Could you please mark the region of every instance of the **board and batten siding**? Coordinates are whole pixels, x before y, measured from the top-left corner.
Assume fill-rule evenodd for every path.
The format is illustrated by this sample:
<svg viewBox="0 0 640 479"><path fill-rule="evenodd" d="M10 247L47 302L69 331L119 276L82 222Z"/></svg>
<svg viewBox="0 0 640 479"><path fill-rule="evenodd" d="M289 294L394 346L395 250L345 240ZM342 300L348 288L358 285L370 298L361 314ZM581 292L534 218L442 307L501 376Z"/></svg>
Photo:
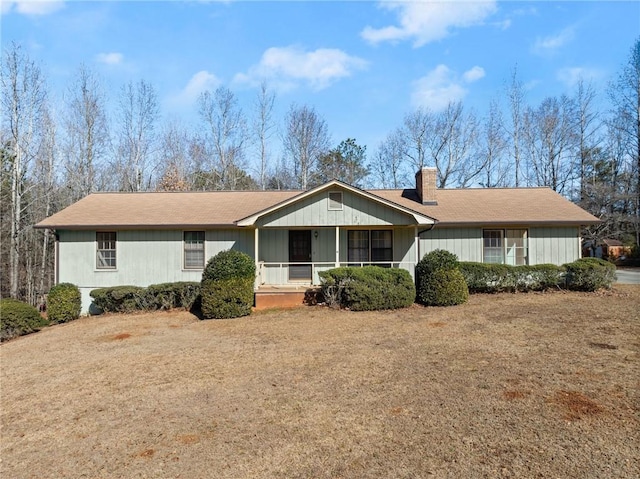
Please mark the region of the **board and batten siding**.
<svg viewBox="0 0 640 479"><path fill-rule="evenodd" d="M415 219L411 216L383 204L353 193L347 190L337 188L330 191L342 191L343 205L341 210L329 210L328 191L319 192L290 205L281 208L259 219L257 223L257 227L296 227L349 226L378 226L411 225L415 223Z"/></svg>
<svg viewBox="0 0 640 479"><path fill-rule="evenodd" d="M580 257L580 229L574 226L560 227L537 227L515 226L514 228L528 229L528 264L532 265L548 263L559 265L574 261ZM442 249L456 254L461 261L483 262L483 229L504 229L499 227L486 226L488 227L452 228L435 228L420 235L420 256L437 249Z"/></svg>
<svg viewBox="0 0 640 479"><path fill-rule="evenodd" d="M457 255L460 261L483 262L483 228L472 227L464 228L436 228L430 230L421 232L420 237L420 260L426 254L438 249L445 250Z"/></svg>
<svg viewBox="0 0 640 479"><path fill-rule="evenodd" d="M549 263L559 265L575 261L581 257L580 232L580 227L571 226L567 227L533 227L529 228L529 265Z"/></svg>
<svg viewBox="0 0 640 479"><path fill-rule="evenodd" d="M117 231L116 252L117 269L96 269L96 231L58 230L58 281L74 283L80 288L83 296L83 311L88 311L88 307L91 302L88 292L97 288L125 285L144 286L166 282L189 281L201 281L202 269L187 270L183 268L183 230L129 230ZM235 249L253 256L253 231L239 229L205 230L205 261L219 252L228 249Z"/></svg>

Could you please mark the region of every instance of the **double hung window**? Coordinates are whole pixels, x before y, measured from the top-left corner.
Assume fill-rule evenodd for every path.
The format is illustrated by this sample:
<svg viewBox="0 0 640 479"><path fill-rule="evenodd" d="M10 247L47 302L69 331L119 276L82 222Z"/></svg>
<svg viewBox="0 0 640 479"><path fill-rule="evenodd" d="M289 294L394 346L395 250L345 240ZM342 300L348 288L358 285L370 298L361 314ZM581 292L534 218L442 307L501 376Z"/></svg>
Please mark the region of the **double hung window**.
<svg viewBox="0 0 640 479"><path fill-rule="evenodd" d="M483 231L483 262L488 263L492 263L514 265L523 265L528 264L528 233L526 229L492 229Z"/></svg>
<svg viewBox="0 0 640 479"><path fill-rule="evenodd" d="M371 263L386 266L383 262L391 262L393 259L393 234L392 230L350 230L348 233L348 253L347 258L349 263Z"/></svg>
<svg viewBox="0 0 640 479"><path fill-rule="evenodd" d="M117 237L116 232L96 232L96 269L116 269L117 264L116 259L116 239Z"/></svg>
<svg viewBox="0 0 640 479"><path fill-rule="evenodd" d="M205 252L204 248L205 240L205 231L184 231L184 269L204 269Z"/></svg>

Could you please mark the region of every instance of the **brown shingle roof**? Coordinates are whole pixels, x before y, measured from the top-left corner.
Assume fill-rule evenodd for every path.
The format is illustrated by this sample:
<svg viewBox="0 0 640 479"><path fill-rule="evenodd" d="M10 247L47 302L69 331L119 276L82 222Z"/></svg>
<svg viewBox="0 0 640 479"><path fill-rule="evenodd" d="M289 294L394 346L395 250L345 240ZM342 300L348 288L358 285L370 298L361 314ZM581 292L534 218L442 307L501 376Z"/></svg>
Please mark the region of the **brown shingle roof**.
<svg viewBox="0 0 640 479"><path fill-rule="evenodd" d="M470 224L486 225L491 224L501 225L516 224L552 224L583 225L599 223L600 220L549 188L470 188L468 189L437 189L436 194L437 205L423 205L419 202L415 189L397 190L373 190L372 193L397 203L414 209L426 215L437 219L440 226Z"/></svg>
<svg viewBox="0 0 640 479"><path fill-rule="evenodd" d="M302 191L221 191L217 192L98 193L92 194L37 224L38 228L75 229L120 228L146 229L153 228L173 228L203 226L233 226L234 222L292 198ZM421 205L414 189L398 190L371 190L370 193L409 209L438 220L440 226L468 225L551 224L583 225L597 223L598 219L548 188L523 188L519 189L466 189L436 190L437 205Z"/></svg>

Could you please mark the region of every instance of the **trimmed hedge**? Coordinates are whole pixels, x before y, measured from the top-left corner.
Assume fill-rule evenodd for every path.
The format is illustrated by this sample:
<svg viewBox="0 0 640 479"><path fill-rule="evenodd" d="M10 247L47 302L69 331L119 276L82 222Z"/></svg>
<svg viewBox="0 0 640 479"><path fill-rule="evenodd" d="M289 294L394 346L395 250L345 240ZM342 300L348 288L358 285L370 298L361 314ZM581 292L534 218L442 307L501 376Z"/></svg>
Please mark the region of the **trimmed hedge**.
<svg viewBox="0 0 640 479"><path fill-rule="evenodd" d="M200 294L200 283L196 282L176 282L172 283L164 283L151 285L145 289L144 295L145 307L150 310L166 310L176 308L181 308L187 310L191 310L196 303Z"/></svg>
<svg viewBox="0 0 640 479"><path fill-rule="evenodd" d="M224 319L240 317L250 315L254 299L254 282L253 278L231 278L233 279L215 280L207 280L202 283L201 292L201 311L204 318L209 319Z"/></svg>
<svg viewBox="0 0 640 479"><path fill-rule="evenodd" d="M76 285L69 283L61 283L52 287L47 296L47 315L50 322L55 323L61 323L71 321L79 318L81 310L81 293Z"/></svg>
<svg viewBox="0 0 640 479"><path fill-rule="evenodd" d="M146 309L146 303L145 292L146 288L135 286L118 286L114 287L101 288L90 291L90 295L93 299L96 306L105 312L116 312L123 313Z"/></svg>
<svg viewBox="0 0 640 479"><path fill-rule="evenodd" d="M552 264L509 266L511 265L468 262L460 262L459 268L463 275L471 293L483 293L540 291L547 289L560 287L563 282L563 268Z"/></svg>
<svg viewBox="0 0 640 479"><path fill-rule="evenodd" d="M433 306L450 306L462 304L468 300L469 291L464 277L458 268L458 260L456 255L444 250L435 250L423 256L416 266L417 300L424 305Z"/></svg>
<svg viewBox="0 0 640 479"><path fill-rule="evenodd" d="M365 266L360 268L356 267L344 267L336 268L318 273L321 279L323 295L329 306L348 308L355 311L378 310L396 309L410 306L415 301L415 285L409 272L403 269L384 268L376 266Z"/></svg>
<svg viewBox="0 0 640 479"><path fill-rule="evenodd" d="M36 308L26 303L12 299L2 299L0 302L0 341L8 340L23 335L37 331L42 327L48 325L48 321L42 317Z"/></svg>
<svg viewBox="0 0 640 479"><path fill-rule="evenodd" d="M583 258L564 265L566 272L565 280L567 289L582 291L595 291L601 288L610 289L616 278L616 268L614 264L608 262L598 258Z"/></svg>
<svg viewBox="0 0 640 479"><path fill-rule="evenodd" d="M572 290L589 291L594 291L600 288L610 288L615 280L615 265L603 260L595 258L584 258L561 266L550 264L512 266L500 264L490 264L470 262L462 262L459 266L471 293L523 292L532 291L540 291L553 288L564 288Z"/></svg>
<svg viewBox="0 0 640 479"><path fill-rule="evenodd" d="M151 285L147 288L134 286L121 286L95 289L90 292L96 306L105 312L131 312L145 310L163 310L175 308L182 308L190 311L198 301L200 293L200 282L176 282Z"/></svg>
<svg viewBox="0 0 640 479"><path fill-rule="evenodd" d="M255 263L247 254L234 250L227 250L219 253L211 258L208 262L203 273L201 285L201 308L202 316L206 319L224 319L250 315L254 300Z"/></svg>
<svg viewBox="0 0 640 479"><path fill-rule="evenodd" d="M255 278L255 263L251 257L244 253L234 250L226 250L217 254L210 259L205 267L202 277L202 281L213 280L224 280L238 278Z"/></svg>

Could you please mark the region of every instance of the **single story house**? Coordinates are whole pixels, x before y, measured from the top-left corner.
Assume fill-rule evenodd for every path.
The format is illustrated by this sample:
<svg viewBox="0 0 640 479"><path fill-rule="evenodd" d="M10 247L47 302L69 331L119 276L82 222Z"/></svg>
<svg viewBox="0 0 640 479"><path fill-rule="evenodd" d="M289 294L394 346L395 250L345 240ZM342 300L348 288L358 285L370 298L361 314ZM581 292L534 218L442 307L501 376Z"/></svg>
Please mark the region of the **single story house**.
<svg viewBox="0 0 640 479"><path fill-rule="evenodd" d="M259 293L292 287L306 287L319 284L318 272L339 266L372 264L406 269L413 274L416 262L433 249L444 249L454 253L463 261L516 264L567 263L581 257L580 226L600 222L595 217L548 188L436 189L436 169L424 168L416 174L416 188L406 189L365 190L334 180L307 191L231 191L195 192L94 193L41 222L34 227L55 229L56 281L76 284L83 294L83 311L88 311L91 301L89 293L94 288L122 285L147 286L151 284L180 281L199 281L206 261L218 252L232 248L247 253L256 263L256 303Z"/></svg>

